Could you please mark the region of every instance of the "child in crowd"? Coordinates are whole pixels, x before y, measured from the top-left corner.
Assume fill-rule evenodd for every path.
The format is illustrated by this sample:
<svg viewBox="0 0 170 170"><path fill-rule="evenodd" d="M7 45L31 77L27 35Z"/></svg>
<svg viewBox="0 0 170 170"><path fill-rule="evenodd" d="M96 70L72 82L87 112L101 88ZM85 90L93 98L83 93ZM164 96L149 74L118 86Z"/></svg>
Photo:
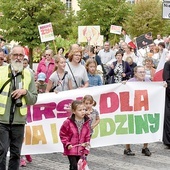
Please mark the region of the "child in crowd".
<svg viewBox="0 0 170 170"><path fill-rule="evenodd" d="M86 150L85 147L88 147L90 144L90 130L89 121L90 121L87 115L86 114L85 107L82 101L78 100L76 100L71 103L71 109L72 113L71 117L70 117L66 119L61 127L59 135L60 135L61 142L63 143L64 150L64 154L67 155L69 160L70 166L69 170L76 170L78 169L77 164L83 153L84 154L88 154L90 150Z"/></svg>
<svg viewBox="0 0 170 170"><path fill-rule="evenodd" d="M99 112L95 109L92 107L96 106L96 102L91 95L85 95L83 99L83 102L86 108L86 113L89 118L90 118L91 134L92 136L93 130L97 125L98 125L100 121Z"/></svg>
<svg viewBox="0 0 170 170"><path fill-rule="evenodd" d="M127 61L131 69L131 73L129 77L130 78L134 77L134 69L137 65L133 60L131 56L128 56L126 59L126 63Z"/></svg>
<svg viewBox="0 0 170 170"><path fill-rule="evenodd" d="M30 67L29 65L29 61L27 56L25 56L23 62L23 67L29 69L29 71L34 72Z"/></svg>
<svg viewBox="0 0 170 170"><path fill-rule="evenodd" d="M86 69L88 74L89 82L89 87L95 86L99 86L102 85L102 81L101 77L97 74L97 62L93 59L88 59L86 62Z"/></svg>
<svg viewBox="0 0 170 170"><path fill-rule="evenodd" d="M47 83L45 82L46 78L46 77L45 73L41 72L40 74L39 72L36 83L37 91L39 93L45 93L46 87L47 87Z"/></svg>
<svg viewBox="0 0 170 170"><path fill-rule="evenodd" d="M57 92L62 91L68 90L72 89L72 79L70 74L66 71L65 72L66 60L63 56L56 56L55 63L55 69L51 76L49 78L46 90L46 92L53 92L53 91L57 93Z"/></svg>
<svg viewBox="0 0 170 170"><path fill-rule="evenodd" d="M29 61L27 57L24 57L23 64L24 69L25 68L29 68Z"/></svg>

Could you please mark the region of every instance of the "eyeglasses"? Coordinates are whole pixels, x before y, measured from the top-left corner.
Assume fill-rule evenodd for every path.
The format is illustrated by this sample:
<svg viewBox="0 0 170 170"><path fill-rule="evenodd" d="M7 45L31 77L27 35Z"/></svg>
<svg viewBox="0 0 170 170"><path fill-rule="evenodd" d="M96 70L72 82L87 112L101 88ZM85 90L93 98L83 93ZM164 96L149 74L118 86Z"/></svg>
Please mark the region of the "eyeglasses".
<svg viewBox="0 0 170 170"><path fill-rule="evenodd" d="M47 56L51 56L51 54L44 54Z"/></svg>
<svg viewBox="0 0 170 170"><path fill-rule="evenodd" d="M83 55L74 54L74 56L78 56L81 57Z"/></svg>
<svg viewBox="0 0 170 170"><path fill-rule="evenodd" d="M15 57L19 57L18 56L21 58L24 57L24 54L20 54L14 53L16 54L11 54Z"/></svg>
<svg viewBox="0 0 170 170"><path fill-rule="evenodd" d="M136 73L142 74L145 74L145 71L140 71Z"/></svg>

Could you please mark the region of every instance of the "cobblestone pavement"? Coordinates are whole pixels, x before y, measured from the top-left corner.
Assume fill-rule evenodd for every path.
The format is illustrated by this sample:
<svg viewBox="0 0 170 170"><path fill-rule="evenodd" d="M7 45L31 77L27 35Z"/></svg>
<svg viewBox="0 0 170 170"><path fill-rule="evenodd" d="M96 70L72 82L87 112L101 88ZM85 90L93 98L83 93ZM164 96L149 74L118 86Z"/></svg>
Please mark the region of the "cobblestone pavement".
<svg viewBox="0 0 170 170"><path fill-rule="evenodd" d="M162 143L158 142L159 143L155 143L149 144L149 148L152 153L153 154L149 157L141 155L141 151L142 145L131 145L131 149L135 152L136 156L127 156L123 155L124 145L118 145L96 148L91 148L91 151L88 157L88 162L90 170L166 170L170 169L170 149L165 149L165 147ZM20 170L68 170L69 163L68 162L67 157L63 156L62 153L52 153L50 154L32 155L33 161L32 163L27 163L27 167L21 167Z"/></svg>

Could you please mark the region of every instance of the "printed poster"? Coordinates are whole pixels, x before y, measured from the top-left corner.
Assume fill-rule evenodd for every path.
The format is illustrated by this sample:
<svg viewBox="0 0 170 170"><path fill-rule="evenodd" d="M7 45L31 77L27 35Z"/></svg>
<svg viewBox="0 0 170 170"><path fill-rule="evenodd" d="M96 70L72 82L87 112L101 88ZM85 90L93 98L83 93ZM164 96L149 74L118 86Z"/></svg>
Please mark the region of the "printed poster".
<svg viewBox="0 0 170 170"><path fill-rule="evenodd" d="M110 29L110 33L119 34L120 36L122 29L122 27L121 26L111 25Z"/></svg>
<svg viewBox="0 0 170 170"><path fill-rule="evenodd" d="M52 24L51 23L47 23L45 24L39 25L38 28L40 36L41 42L45 42L54 40L55 39L53 31Z"/></svg>
<svg viewBox="0 0 170 170"><path fill-rule="evenodd" d="M89 44L87 45L92 45L96 46L98 44L103 44L103 37L104 36L100 35L100 26L78 26L78 41L79 43L83 42L87 42Z"/></svg>

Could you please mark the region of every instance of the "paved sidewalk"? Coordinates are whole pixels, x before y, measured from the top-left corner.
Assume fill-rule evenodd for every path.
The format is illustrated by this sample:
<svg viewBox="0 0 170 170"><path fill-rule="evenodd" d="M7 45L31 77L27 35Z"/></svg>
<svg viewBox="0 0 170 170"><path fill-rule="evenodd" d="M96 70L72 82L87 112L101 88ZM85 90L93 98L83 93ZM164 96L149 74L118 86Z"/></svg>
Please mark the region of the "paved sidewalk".
<svg viewBox="0 0 170 170"><path fill-rule="evenodd" d="M90 170L168 170L170 166L170 151L169 149L165 149L165 146L161 144L163 143L157 142L159 143L155 143L149 144L149 148L152 153L153 154L149 157L143 156L141 153L142 144L140 145L131 145L131 149L135 152L136 156L129 156L123 155L124 145L118 145L96 148L92 148L89 156L88 157L88 162ZM27 163L27 167L21 167L20 170L69 170L69 164L67 158L68 157L63 156L62 153L54 153L50 154L34 155L31 157L33 158L33 162L31 163Z"/></svg>

